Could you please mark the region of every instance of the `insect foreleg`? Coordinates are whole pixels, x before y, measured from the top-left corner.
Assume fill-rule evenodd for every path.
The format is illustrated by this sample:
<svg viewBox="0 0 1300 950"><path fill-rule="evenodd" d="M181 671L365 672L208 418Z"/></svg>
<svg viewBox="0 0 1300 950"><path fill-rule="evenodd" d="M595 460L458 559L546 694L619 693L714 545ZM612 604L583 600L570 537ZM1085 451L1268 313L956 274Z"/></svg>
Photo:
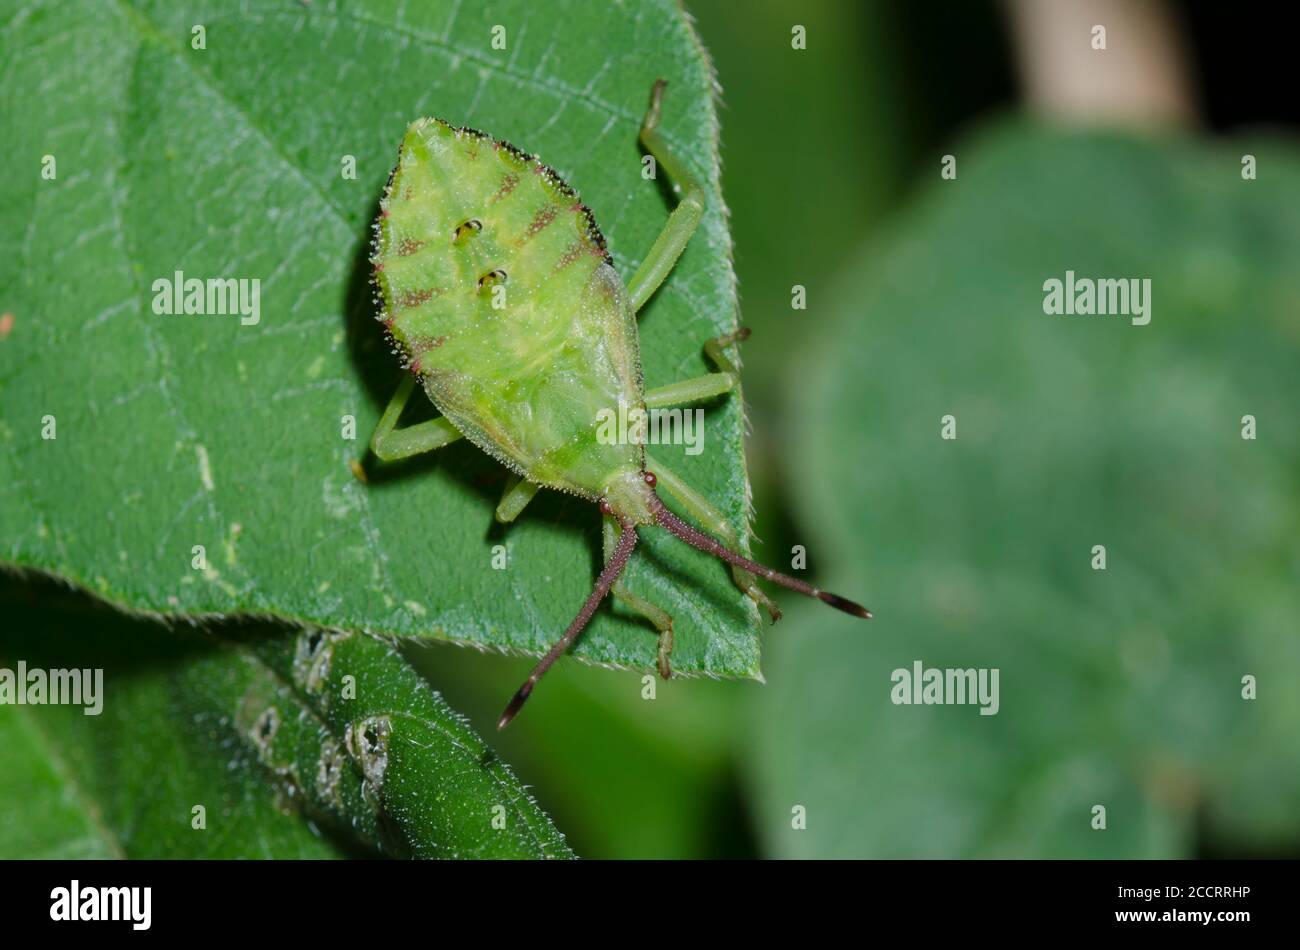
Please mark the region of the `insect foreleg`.
<svg viewBox="0 0 1300 950"><path fill-rule="evenodd" d="M522 512L535 496L540 487L535 483L525 480L519 475L512 473L501 498L495 511L495 517L498 522L507 523L514 521Z"/></svg>
<svg viewBox="0 0 1300 950"><path fill-rule="evenodd" d="M656 168L665 170L683 196L639 267L628 282L627 287L633 310L638 311L666 278L699 224L704 208L703 189L687 167L669 147L658 129L661 111L661 101L666 82L660 78L653 86L648 110L644 118L640 135L641 141L656 163Z"/></svg>
<svg viewBox="0 0 1300 950"><path fill-rule="evenodd" d="M707 531L721 538L730 549L735 550L739 547L736 535L729 522L701 495L693 489L674 472L647 454L646 462L647 468L655 473L658 485L679 502L690 516L700 523ZM781 618L781 612L774 602L762 591L752 573L737 565L731 564L733 581L739 589L767 611L774 623Z"/></svg>
<svg viewBox="0 0 1300 950"><path fill-rule="evenodd" d="M673 646L673 619L671 615L627 589L621 578L614 582L611 592L618 601L650 622L659 633L657 667L662 678L667 679L671 677L670 657ZM617 522L610 516L603 516L602 541L604 558L607 563L616 551L620 532Z"/></svg>
<svg viewBox="0 0 1300 950"><path fill-rule="evenodd" d="M407 375L386 408L371 437L370 447L375 456L384 462L405 458L445 446L461 438L460 432L443 416L402 429L395 428L416 383L415 377Z"/></svg>

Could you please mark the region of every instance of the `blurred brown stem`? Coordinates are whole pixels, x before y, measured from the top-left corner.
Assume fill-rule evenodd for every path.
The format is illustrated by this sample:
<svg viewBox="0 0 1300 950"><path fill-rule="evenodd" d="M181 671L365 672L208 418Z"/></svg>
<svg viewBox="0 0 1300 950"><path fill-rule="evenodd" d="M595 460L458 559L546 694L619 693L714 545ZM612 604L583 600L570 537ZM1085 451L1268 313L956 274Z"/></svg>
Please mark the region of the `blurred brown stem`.
<svg viewBox="0 0 1300 950"><path fill-rule="evenodd" d="M1023 93L1032 111L1064 120L1148 127L1193 124L1197 118L1196 98L1189 68L1187 46L1181 23L1164 0L1004 0L1010 24ZM1105 26L1106 49L1093 49L1093 27Z"/></svg>

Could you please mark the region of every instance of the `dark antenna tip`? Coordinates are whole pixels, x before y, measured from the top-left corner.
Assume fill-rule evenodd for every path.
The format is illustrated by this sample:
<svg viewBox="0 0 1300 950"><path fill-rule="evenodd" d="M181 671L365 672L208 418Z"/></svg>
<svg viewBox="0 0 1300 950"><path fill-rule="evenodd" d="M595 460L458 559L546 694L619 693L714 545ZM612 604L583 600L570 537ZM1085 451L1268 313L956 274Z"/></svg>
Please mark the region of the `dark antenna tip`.
<svg viewBox="0 0 1300 950"><path fill-rule="evenodd" d="M818 592L817 597L824 602L842 611L863 619L873 619L873 615L870 610L852 601L829 592Z"/></svg>
<svg viewBox="0 0 1300 950"><path fill-rule="evenodd" d="M507 727L520 710L530 695L533 683L530 679L520 688L512 698L499 718L497 725L498 730L502 730Z"/></svg>
<svg viewBox="0 0 1300 950"><path fill-rule="evenodd" d="M519 712L537 683L549 669L572 645L581 633L601 602L625 568L638 539L635 522L621 519L622 523L617 545L598 578L591 593L563 635L542 658L508 704L498 720L498 730L504 729Z"/></svg>
<svg viewBox="0 0 1300 950"><path fill-rule="evenodd" d="M716 539L690 526L670 511L652 489L649 498L649 503L657 524L663 527L688 544L786 588L820 600L842 611L863 619L872 619L873 615L867 608L833 593L825 592L800 579L789 576L760 564L730 550ZM772 608L774 622L779 618L780 612Z"/></svg>

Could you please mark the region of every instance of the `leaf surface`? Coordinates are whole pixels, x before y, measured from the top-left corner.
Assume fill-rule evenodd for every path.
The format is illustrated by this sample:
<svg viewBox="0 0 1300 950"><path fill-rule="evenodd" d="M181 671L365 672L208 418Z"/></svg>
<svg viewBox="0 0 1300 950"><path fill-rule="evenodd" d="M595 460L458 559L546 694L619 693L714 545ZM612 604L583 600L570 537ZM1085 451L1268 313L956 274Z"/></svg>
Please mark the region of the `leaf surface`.
<svg viewBox="0 0 1300 950"><path fill-rule="evenodd" d="M248 613L401 636L446 638L509 651L540 652L556 640L587 595L599 567L599 516L592 506L545 494L510 528L493 525L492 514L505 472L467 443L371 473L366 485L350 473L401 372L375 321L366 256L377 201L407 122L426 113L482 129L539 155L561 173L592 208L625 280L662 228L673 200L664 182L643 179L637 132L653 79L668 79L664 134L708 187L705 220L672 276L641 316L642 359L648 387L707 372L701 345L737 323L731 248L718 184L716 119L710 66L686 18L673 3L300 3L284 0L180 7L157 0L0 6L0 126L13 172L0 178L0 308L14 318L0 351L0 559L66 578L123 607L181 615ZM758 675L757 613L713 560L650 528L629 571L628 584L677 617L675 670L717 676ZM704 452L689 457L682 446L655 447L748 537L740 393L708 405ZM185 278L259 279L259 321L245 326L238 315L155 314L155 280ZM614 607L602 610L573 653L591 662L653 668L656 642L650 626ZM508 569L491 569L496 545L508 552ZM56 160L57 178L41 178L43 156ZM196 545L206 554L203 570L193 568Z"/></svg>
<svg viewBox="0 0 1300 950"><path fill-rule="evenodd" d="M125 617L80 595L5 579L0 584L6 627L0 638L0 669L29 672L24 696L34 699L32 671L85 670L83 705L17 704L1 704L0 857L290 858L380 854L401 857L540 858L572 855L562 837L507 768L389 644L364 634L287 631L275 624L219 623L199 630L168 630L155 621ZM90 703L94 670L102 670Z"/></svg>
<svg viewBox="0 0 1300 950"><path fill-rule="evenodd" d="M1300 309L1300 163L1294 145L1260 140L1211 145L1008 126L957 148L959 177L935 185L898 227L865 249L834 292L840 311L792 376L794 458L813 566L827 587L861 597L877 612L870 628L795 604L769 655L769 689L753 751L760 826L772 854L822 857L1025 856L1191 857L1194 841L1232 853L1295 837L1300 758L1290 736L1300 705L1295 539L1300 519L1295 462L1299 452L1296 314ZM1151 323L1136 327L1128 316L1045 314L1044 282L1079 277L1150 279ZM928 669L999 669L999 712L983 717L975 706L893 704L894 670ZM1258 156L1258 180L1241 178L1241 155ZM806 831L790 827L795 804L807 808ZM957 439L941 439L942 419L954 416ZM1246 414L1257 420L1257 439L1241 438ZM1257 699L1242 698L1245 676L1256 677ZM1107 808L1105 832L1092 829L1097 805ZM1106 548L1106 569L1093 569L1096 544Z"/></svg>

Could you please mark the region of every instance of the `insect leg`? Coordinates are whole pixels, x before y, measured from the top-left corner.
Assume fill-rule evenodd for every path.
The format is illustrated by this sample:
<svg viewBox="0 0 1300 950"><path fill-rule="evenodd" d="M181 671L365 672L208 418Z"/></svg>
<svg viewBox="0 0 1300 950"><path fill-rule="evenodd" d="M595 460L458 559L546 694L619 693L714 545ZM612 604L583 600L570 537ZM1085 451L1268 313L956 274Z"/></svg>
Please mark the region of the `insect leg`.
<svg viewBox="0 0 1300 950"><path fill-rule="evenodd" d="M516 519L519 515L535 496L540 487L535 483L524 480L521 476L511 473L505 489L496 509L495 516L496 520L501 523L509 523Z"/></svg>
<svg viewBox="0 0 1300 950"><path fill-rule="evenodd" d="M661 101L666 82L660 78L653 86L649 106L643 121L640 136L642 143L655 160L657 167L667 171L682 196L679 203L643 261L629 281L627 287L633 310L638 312L667 276L697 227L702 216L704 203L702 186L668 146L658 129L661 111Z"/></svg>
<svg viewBox="0 0 1300 950"><path fill-rule="evenodd" d="M663 408L701 400L724 394L734 388L736 381L730 374L715 373L680 381L645 391L644 397L646 409Z"/></svg>
<svg viewBox="0 0 1300 950"><path fill-rule="evenodd" d="M505 708L498 722L498 729L504 729L520 710L528 698L536 684L555 662L576 640L607 593L625 568L637 541L636 525L629 521L624 524L614 551L598 578L591 593L563 635L551 648L533 670Z"/></svg>
<svg viewBox="0 0 1300 950"><path fill-rule="evenodd" d="M657 666L662 679L671 678L670 656L673 646L673 619L671 615L630 591L620 578L614 582L611 591L614 597L623 604L649 621L659 631L659 638ZM617 547L620 531L616 521L611 516L603 516L602 543L605 562L609 561Z"/></svg>
<svg viewBox="0 0 1300 950"><path fill-rule="evenodd" d="M741 328L732 334L710 340L704 345L705 353L718 368L718 372L672 383L646 391L644 396L647 409L660 408L708 398L729 392L739 382L740 372L739 365L726 354L725 348L749 338L748 328Z"/></svg>
<svg viewBox="0 0 1300 950"><path fill-rule="evenodd" d="M371 437L370 447L375 456L383 461L396 460L440 448L459 439L461 435L446 418L440 417L401 429L395 428L415 385L415 377L408 375L403 380L384 412Z"/></svg>
<svg viewBox="0 0 1300 950"><path fill-rule="evenodd" d="M737 537L728 521L702 496L688 485L675 473L647 454L646 463L648 468L656 474L658 485L663 488L685 508L688 514L699 522L710 532L723 539L726 546L734 550L738 547ZM778 607L759 587L753 573L733 563L731 567L733 580L739 589L767 611L773 622L780 619L781 613Z"/></svg>

